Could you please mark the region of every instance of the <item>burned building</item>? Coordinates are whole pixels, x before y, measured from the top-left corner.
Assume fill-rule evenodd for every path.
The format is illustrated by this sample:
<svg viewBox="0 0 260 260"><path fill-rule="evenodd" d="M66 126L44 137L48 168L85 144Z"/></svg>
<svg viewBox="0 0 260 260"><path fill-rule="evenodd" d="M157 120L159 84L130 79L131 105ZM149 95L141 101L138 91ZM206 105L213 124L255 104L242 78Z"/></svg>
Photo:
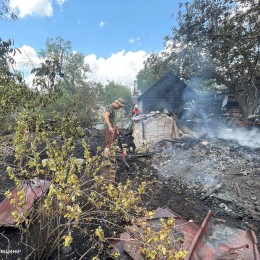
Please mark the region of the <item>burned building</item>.
<svg viewBox="0 0 260 260"><path fill-rule="evenodd" d="M229 89L209 91L204 93L198 94L182 80L171 71L170 71L139 96L139 105L142 115L133 119L133 135L135 146L137 150L149 149L153 145L161 140L179 138L188 135L194 136L202 131L213 132L217 129L222 128L242 127L251 123L243 121L243 111L238 101L234 95ZM255 116L250 118L254 125L258 125L258 117Z"/></svg>
<svg viewBox="0 0 260 260"><path fill-rule="evenodd" d="M195 100L199 98L199 96L196 92L186 85L184 81L174 74L173 71L169 71L160 79L144 92L140 95L138 99L140 108L142 113L149 113L152 111L158 111L162 112L166 109L172 114L179 115L182 109L184 103L190 100Z"/></svg>

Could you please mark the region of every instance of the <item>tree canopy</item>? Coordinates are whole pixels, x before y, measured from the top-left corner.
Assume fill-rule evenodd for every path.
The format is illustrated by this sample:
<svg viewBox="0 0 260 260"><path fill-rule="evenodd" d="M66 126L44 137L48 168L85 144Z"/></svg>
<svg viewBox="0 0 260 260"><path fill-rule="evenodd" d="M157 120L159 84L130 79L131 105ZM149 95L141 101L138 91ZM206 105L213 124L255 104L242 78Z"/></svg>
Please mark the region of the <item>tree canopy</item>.
<svg viewBox="0 0 260 260"><path fill-rule="evenodd" d="M11 2L8 0L0 0L0 19L14 20L17 19L17 16L12 8L11 9L9 3Z"/></svg>
<svg viewBox="0 0 260 260"><path fill-rule="evenodd" d="M183 57L181 64L180 75L185 78L189 78L193 76L198 76L208 78L215 78L218 82L226 85L229 87L246 82L254 76L259 76L259 66L258 62L259 54L260 29L259 12L259 1L248 1L240 0L236 1L228 0L217 1L213 0L195 0L190 4L186 4L185 11L179 13L179 28L173 28L173 37L166 37L166 41L172 42L172 53L178 44L180 46L179 51L178 58Z"/></svg>
<svg viewBox="0 0 260 260"><path fill-rule="evenodd" d="M152 54L145 63L145 68L139 72L137 82L141 90L147 87L157 79L155 76L165 74L170 68L180 77L191 83L193 81L200 82L201 86L212 86L208 82L215 82L218 84L225 84L230 90L234 92L240 104L246 105L246 101L239 93L239 89L243 88L247 88L247 94L252 98L257 95L259 87L260 67L259 63L260 37L259 0L195 0L184 5L180 3L178 17L178 25L172 28L172 35L165 36L165 48L160 54ZM253 111L245 111L248 113Z"/></svg>
<svg viewBox="0 0 260 260"><path fill-rule="evenodd" d="M58 83L58 87L62 92L63 94L57 101L46 108L47 114L53 111L65 112L69 109L76 111L79 120L84 126L96 119L99 106L99 103L103 89L101 84L89 81L87 77L87 73L91 72L88 64L84 62L85 55L81 53L72 51L72 45L70 41L67 41L60 37L48 38L46 42L45 49L41 50L39 54L42 58L50 58L57 60L61 67L62 77L63 79Z"/></svg>
<svg viewBox="0 0 260 260"><path fill-rule="evenodd" d="M119 83L115 83L114 81L113 81L108 82L104 87L104 91L102 99L104 101L104 105L106 106L114 102L115 99L119 98L123 98L125 101L125 108L126 112L129 112L131 108L132 102L132 98L130 89L126 86L123 85Z"/></svg>

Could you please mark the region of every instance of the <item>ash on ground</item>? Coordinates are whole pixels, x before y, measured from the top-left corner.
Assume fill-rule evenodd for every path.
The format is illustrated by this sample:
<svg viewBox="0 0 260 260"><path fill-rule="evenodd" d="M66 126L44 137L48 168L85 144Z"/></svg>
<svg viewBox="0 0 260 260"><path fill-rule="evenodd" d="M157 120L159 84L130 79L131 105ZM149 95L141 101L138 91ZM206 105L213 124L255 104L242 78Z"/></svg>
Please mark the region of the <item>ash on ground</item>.
<svg viewBox="0 0 260 260"><path fill-rule="evenodd" d="M161 152L153 156L151 163L151 167L155 169L157 175L163 187L157 199L170 208L185 217L194 219L200 222L205 215L207 210L211 209L215 216L226 219L229 223L232 226L244 229L253 229L256 233L259 241L260 225L260 165L259 148L252 148L240 145L237 141L233 140L205 138L199 140L189 139L175 142L164 141L156 144L156 150L160 149Z"/></svg>

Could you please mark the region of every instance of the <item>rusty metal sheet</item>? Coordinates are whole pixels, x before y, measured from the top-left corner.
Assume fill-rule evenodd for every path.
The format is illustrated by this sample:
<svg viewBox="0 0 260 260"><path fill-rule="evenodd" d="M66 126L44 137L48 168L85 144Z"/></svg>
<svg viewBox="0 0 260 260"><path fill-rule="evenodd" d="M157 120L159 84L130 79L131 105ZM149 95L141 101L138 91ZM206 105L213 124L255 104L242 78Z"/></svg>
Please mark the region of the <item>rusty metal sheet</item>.
<svg viewBox="0 0 260 260"><path fill-rule="evenodd" d="M160 218L169 218L174 217L175 221L175 227L173 231L174 236L181 238L182 242L181 243L182 249L188 250L191 244L199 229L199 226L192 222L187 221L171 211L167 208L157 208L154 213L154 216L151 218L139 218L136 223L130 227L131 235L127 232L122 233L120 236L120 241L116 243L112 249L109 252L110 255L117 252L121 255L119 259L127 259L142 260L144 259L139 252L140 252L140 243L138 243L138 235L142 234L141 230L138 226L139 222L146 221L149 226L155 230L161 230L161 225ZM133 231L136 230L136 232Z"/></svg>
<svg viewBox="0 0 260 260"><path fill-rule="evenodd" d="M201 226L201 227L193 241L191 245L187 255L186 260L195 260L208 259L212 260L231 259L255 260L259 260L260 258L259 252L257 246L257 240L255 235L252 230L246 231L240 229L228 227L223 220L213 218L213 215L211 211L209 211Z"/></svg>
<svg viewBox="0 0 260 260"><path fill-rule="evenodd" d="M171 211L167 208L157 208L154 213L153 219L149 220L149 219L147 220L155 223L151 225L157 224L156 223L156 219L159 226L160 227L161 226L159 220L161 218L167 218L174 217L175 221L175 227L173 231L175 233L182 238L183 242L182 247L183 245L183 249L188 250L199 229L199 226L193 222L191 222L181 217L177 214Z"/></svg>
<svg viewBox="0 0 260 260"><path fill-rule="evenodd" d="M115 244L111 250L110 248L107 252L109 256L113 259L127 260L131 260L133 258L125 251L124 246L124 242L121 240ZM117 253L118 253L120 254L120 258L117 256L114 255Z"/></svg>
<svg viewBox="0 0 260 260"><path fill-rule="evenodd" d="M141 256L140 250L141 244L136 241L134 241L130 235L126 232L125 232L120 235L120 239L124 240L123 241L123 246L125 250L132 258L132 259L139 260L145 260L145 258Z"/></svg>
<svg viewBox="0 0 260 260"><path fill-rule="evenodd" d="M257 245L257 240L255 234L252 230L246 231L240 229L228 227L224 220L213 218L213 213L209 211L200 228L194 223L186 220L166 208L158 208L155 212L153 218L139 218L135 225L131 226L132 230L138 229L138 222L141 221L146 220L149 225L155 230L160 230L160 218L167 218L174 217L176 225L173 231L174 235L180 236L183 241L182 249L189 251L185 260L222 260L226 259L239 260L237 259L246 260L260 260L260 257ZM130 235L130 234L126 232L121 234L119 241L110 252L119 252L122 256L116 259L129 260L127 259L142 260L142 256L139 252L140 246L138 243L138 235L142 234L140 229Z"/></svg>
<svg viewBox="0 0 260 260"><path fill-rule="evenodd" d="M38 199L43 195L50 185L52 183L49 181L43 180L39 180L37 184L36 185L35 180L30 180L23 183L23 189L25 193L26 199L26 205L22 208L14 206L10 204L10 199L6 198L0 203L0 226L13 226L15 225L15 221L11 214L15 211L16 211L27 214L29 212L33 205L34 201ZM14 198L18 198L17 191L19 190L16 188L11 191L11 192Z"/></svg>

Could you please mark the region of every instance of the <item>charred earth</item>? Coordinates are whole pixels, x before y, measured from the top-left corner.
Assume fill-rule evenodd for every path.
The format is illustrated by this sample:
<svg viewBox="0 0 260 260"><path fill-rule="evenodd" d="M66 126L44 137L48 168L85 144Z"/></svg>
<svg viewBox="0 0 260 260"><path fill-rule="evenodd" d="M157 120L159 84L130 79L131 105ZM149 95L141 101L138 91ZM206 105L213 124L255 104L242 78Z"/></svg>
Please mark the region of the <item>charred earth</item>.
<svg viewBox="0 0 260 260"><path fill-rule="evenodd" d="M143 197L143 203L150 209L155 209L159 207L167 207L179 215L200 225L209 211L212 210L214 216L225 220L228 226L246 230L251 229L255 231L258 241L260 241L260 165L259 148L252 148L239 144L238 141L206 136L199 138L184 138L177 140L163 141L156 144L153 153L145 153L137 155L135 152L126 154L126 161L130 167L126 166L118 153L117 159L116 182L124 182L128 179L148 180L150 184L148 194ZM18 256L22 259L27 256L23 253L24 247L19 241L20 236L15 228L1 228L0 248L4 248L8 243L21 252ZM88 130L88 134L84 137L91 146L91 152L95 154L97 147L103 147L104 141L102 131L94 130ZM1 190L4 191L13 185L6 177L5 166L1 163ZM83 158L83 149L81 145L81 138L76 142L75 154L76 158ZM83 241L76 238L74 244L75 251L82 252L88 247L83 248ZM122 135L124 143L131 147L133 141L130 133L126 133ZM11 163L14 158L8 155L5 159L5 163ZM80 259L74 254L74 259ZM18 259L16 254L14 259Z"/></svg>

